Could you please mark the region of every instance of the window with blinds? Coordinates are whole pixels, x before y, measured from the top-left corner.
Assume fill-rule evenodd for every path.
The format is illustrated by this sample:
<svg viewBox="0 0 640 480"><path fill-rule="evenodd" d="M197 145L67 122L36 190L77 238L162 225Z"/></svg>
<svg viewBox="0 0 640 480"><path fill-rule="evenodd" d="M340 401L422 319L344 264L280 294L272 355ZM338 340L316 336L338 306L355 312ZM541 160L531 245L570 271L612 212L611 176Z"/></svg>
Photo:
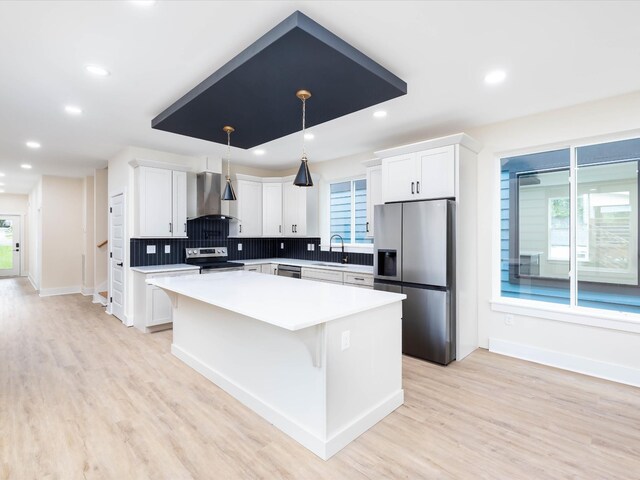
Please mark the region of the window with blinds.
<svg viewBox="0 0 640 480"><path fill-rule="evenodd" d="M365 179L359 179L330 184L330 229L331 235L337 234L343 237L345 244L367 244L372 243L372 240L366 238L366 211L367 205L366 196L367 192Z"/></svg>

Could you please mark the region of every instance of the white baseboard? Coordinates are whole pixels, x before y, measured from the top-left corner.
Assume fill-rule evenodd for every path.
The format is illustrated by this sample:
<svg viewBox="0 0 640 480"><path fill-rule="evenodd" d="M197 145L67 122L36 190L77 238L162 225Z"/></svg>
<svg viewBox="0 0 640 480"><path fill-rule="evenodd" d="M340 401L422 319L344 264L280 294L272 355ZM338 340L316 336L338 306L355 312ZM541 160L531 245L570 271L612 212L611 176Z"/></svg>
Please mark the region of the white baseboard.
<svg viewBox="0 0 640 480"><path fill-rule="evenodd" d="M606 362L527 345L512 342L494 338L489 338L489 350L492 352L562 369L633 386L640 387L640 369Z"/></svg>
<svg viewBox="0 0 640 480"><path fill-rule="evenodd" d="M31 276L32 275L28 275L28 279L35 291L38 292L39 289L34 280Z"/></svg>
<svg viewBox="0 0 640 480"><path fill-rule="evenodd" d="M59 295L73 294L77 294L81 293L81 286L69 286L71 287L49 288L45 289L45 288L40 289L39 294L40 297L54 296Z"/></svg>
<svg viewBox="0 0 640 480"><path fill-rule="evenodd" d="M93 298L92 303L101 304L104 306L108 305L107 304L107 299L105 298L101 295L97 293L93 293Z"/></svg>
<svg viewBox="0 0 640 480"><path fill-rule="evenodd" d="M81 294L85 296L92 296L94 293L94 289L91 287L82 287L81 290Z"/></svg>
<svg viewBox="0 0 640 480"><path fill-rule="evenodd" d="M269 405L246 389L219 372L205 364L173 343L170 351L178 358L231 395L236 399L324 460L327 460L345 446L403 404L404 392L400 390L367 411L349 424L334 436L326 440L318 437L278 410Z"/></svg>

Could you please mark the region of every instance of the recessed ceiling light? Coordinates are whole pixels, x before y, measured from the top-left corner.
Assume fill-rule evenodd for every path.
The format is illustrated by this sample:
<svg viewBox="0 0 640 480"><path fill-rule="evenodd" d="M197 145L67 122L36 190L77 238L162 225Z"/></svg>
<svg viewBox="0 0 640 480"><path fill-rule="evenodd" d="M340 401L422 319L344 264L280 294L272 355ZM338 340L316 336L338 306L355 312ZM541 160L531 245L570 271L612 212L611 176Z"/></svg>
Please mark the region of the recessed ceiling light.
<svg viewBox="0 0 640 480"><path fill-rule="evenodd" d="M88 64L86 65L85 66L85 70L90 73L97 76L109 76L110 72L106 69L105 68L98 65L92 64Z"/></svg>
<svg viewBox="0 0 640 480"><path fill-rule="evenodd" d="M41 144L35 141L27 141L26 144L27 147L34 149L39 149L41 146Z"/></svg>
<svg viewBox="0 0 640 480"><path fill-rule="evenodd" d="M70 114L73 115L79 115L82 113L82 109L79 107L71 105L67 105L66 107L65 105L65 111Z"/></svg>
<svg viewBox="0 0 640 480"><path fill-rule="evenodd" d="M314 135L314 134L310 132L306 132L308 133L305 133L304 138L307 140L313 140L315 136Z"/></svg>
<svg viewBox="0 0 640 480"><path fill-rule="evenodd" d="M254 150L254 154L260 156L265 154L266 152L267 151L260 149L256 149L258 150Z"/></svg>
<svg viewBox="0 0 640 480"><path fill-rule="evenodd" d="M373 117L376 118L383 118L387 116L387 112L383 110L378 110L373 113Z"/></svg>
<svg viewBox="0 0 640 480"><path fill-rule="evenodd" d="M496 71L489 72L485 77L485 83L493 85L494 84L498 84L503 82L506 78L506 72L502 70L494 70Z"/></svg>
<svg viewBox="0 0 640 480"><path fill-rule="evenodd" d="M30 169L33 167L29 164L20 164L21 168L26 169Z"/></svg>

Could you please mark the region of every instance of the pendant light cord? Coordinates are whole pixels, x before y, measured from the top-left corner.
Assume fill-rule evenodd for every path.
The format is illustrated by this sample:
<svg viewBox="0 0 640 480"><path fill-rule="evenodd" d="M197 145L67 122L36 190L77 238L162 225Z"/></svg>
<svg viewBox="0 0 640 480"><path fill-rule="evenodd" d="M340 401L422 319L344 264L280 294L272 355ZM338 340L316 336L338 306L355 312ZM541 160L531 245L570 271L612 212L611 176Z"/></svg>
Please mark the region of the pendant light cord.
<svg viewBox="0 0 640 480"><path fill-rule="evenodd" d="M230 148L230 141L231 131L227 131L228 143L228 150L227 167L228 165L227 179L230 179L230 159L231 155Z"/></svg>
<svg viewBox="0 0 640 480"><path fill-rule="evenodd" d="M302 97L302 125L303 129L302 146L303 158L306 158L305 143L305 139L306 117L306 99Z"/></svg>

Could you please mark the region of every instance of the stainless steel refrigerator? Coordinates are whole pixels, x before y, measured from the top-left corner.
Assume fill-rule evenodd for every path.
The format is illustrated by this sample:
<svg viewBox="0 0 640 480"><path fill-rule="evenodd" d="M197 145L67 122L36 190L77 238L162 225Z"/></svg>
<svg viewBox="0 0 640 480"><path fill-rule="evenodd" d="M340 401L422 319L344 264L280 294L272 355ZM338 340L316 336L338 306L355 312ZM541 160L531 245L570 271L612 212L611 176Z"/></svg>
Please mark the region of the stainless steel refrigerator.
<svg viewBox="0 0 640 480"><path fill-rule="evenodd" d="M374 213L375 232L374 237L374 289L407 294L407 299L403 301L402 340L404 354L445 365L456 359L455 329L456 321L455 302L455 202L448 200L434 200L380 205L375 206Z"/></svg>

